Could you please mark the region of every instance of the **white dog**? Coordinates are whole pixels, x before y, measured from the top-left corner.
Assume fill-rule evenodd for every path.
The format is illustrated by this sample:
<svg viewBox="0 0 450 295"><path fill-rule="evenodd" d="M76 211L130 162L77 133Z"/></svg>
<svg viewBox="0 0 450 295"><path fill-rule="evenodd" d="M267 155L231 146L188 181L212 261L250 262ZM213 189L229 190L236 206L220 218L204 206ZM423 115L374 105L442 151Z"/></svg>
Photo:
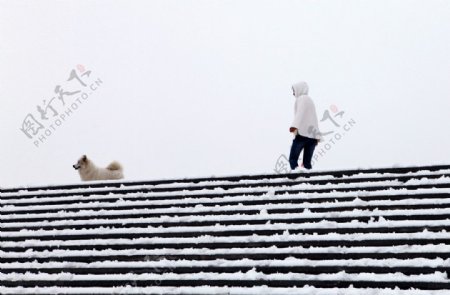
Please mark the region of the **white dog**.
<svg viewBox="0 0 450 295"><path fill-rule="evenodd" d="M74 169L78 170L82 181L102 180L106 180L123 179L123 169L119 162L115 161L111 163L105 168L100 168L96 166L90 159L88 159L86 155L83 155L73 167Z"/></svg>

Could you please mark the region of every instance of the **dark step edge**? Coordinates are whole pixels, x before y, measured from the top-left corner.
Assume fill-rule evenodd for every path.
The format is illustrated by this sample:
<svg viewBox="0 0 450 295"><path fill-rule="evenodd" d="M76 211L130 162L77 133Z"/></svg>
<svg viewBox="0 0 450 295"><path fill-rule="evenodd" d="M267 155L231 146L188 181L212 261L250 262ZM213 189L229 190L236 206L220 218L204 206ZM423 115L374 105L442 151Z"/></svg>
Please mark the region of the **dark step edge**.
<svg viewBox="0 0 450 295"><path fill-rule="evenodd" d="M333 233L342 234L361 233L359 234L382 233L388 233L392 234L399 233L419 233L425 231L433 232L450 231L450 226L416 226L412 227L384 227L362 228L316 228L294 229L254 229L232 230L234 229L219 231L200 231L172 232L138 233L110 233L98 234L94 233L88 234L60 235L19 236L13 237L3 237L2 242L16 242L30 240L48 241L57 240L71 241L78 240L95 239L99 240L104 239L118 239L122 238L126 239L149 238L193 238L202 236L221 237L234 237L251 236L255 234L259 236L267 236L282 235L286 230L291 234L328 234Z"/></svg>
<svg viewBox="0 0 450 295"><path fill-rule="evenodd" d="M428 239L400 239L360 240L311 240L289 241L246 242L231 242L227 243L221 242L207 242L169 243L165 243L145 244L141 243L131 244L114 244L74 245L58 245L32 246L15 246L11 247L3 246L0 250L7 252L24 252L30 249L42 251L55 249L64 250L103 250L108 249L115 250L135 248L152 250L153 249L160 249L171 248L176 249L193 248L200 249L204 248L211 249L247 248L245 249L258 248L265 248L275 246L279 248L300 247L379 247L417 245L440 244L450 245L450 238Z"/></svg>
<svg viewBox="0 0 450 295"><path fill-rule="evenodd" d="M9 287L84 287L88 285L91 287L117 287L129 285L137 287L148 287L152 286L165 287L196 287L200 286L217 287L251 287L256 286L279 287L299 287L312 286L322 288L375 288L379 289L383 288L408 290L412 288L423 290L446 290L450 289L450 282L416 281L365 281L361 280L357 281L323 280L203 280L199 279L193 280L184 280L98 280L80 281L76 280L66 281L53 280L49 281L43 280L35 281L29 280L23 281L19 280L15 281L4 281L0 283L2 286Z"/></svg>
<svg viewBox="0 0 450 295"><path fill-rule="evenodd" d="M92 254L84 256L63 256L41 257L3 257L2 262L7 263L16 262L20 263L29 262L37 262L41 263L50 262L76 262L89 263L103 261L126 261L130 262L166 259L169 260L195 260L208 261L220 259L235 260L241 260L246 258L254 260L283 260L287 258L291 258L315 260L325 260L363 259L367 258L376 259L411 259L415 258L434 259L450 259L450 252L356 252L344 252L340 253L332 252L324 252L304 253L276 253L271 252L263 253L226 253L204 254L168 254L160 255L156 254L150 255L139 254L121 255L96 255ZM32 252L36 254L41 252Z"/></svg>
<svg viewBox="0 0 450 295"><path fill-rule="evenodd" d="M243 265L237 266L195 266L196 261L192 261L192 266L167 266L163 267L159 266L119 267L30 267L25 268L3 267L0 272L4 274L9 273L30 273L34 274L43 273L47 274L68 273L78 275L91 275L128 274L126 273L141 274L149 273L158 274L170 273L185 274L195 274L200 272L219 273L226 273L247 272L253 270L267 274L286 273L318 274L329 273L338 273L344 271L351 274L364 273L374 273L379 274L396 273L398 272L407 275L411 275L432 274L436 272L450 272L450 267L440 266L435 267L413 266L377 266L369 265L363 266L331 265L309 266L300 265L296 266L287 266L283 265L269 266L262 265L250 266Z"/></svg>

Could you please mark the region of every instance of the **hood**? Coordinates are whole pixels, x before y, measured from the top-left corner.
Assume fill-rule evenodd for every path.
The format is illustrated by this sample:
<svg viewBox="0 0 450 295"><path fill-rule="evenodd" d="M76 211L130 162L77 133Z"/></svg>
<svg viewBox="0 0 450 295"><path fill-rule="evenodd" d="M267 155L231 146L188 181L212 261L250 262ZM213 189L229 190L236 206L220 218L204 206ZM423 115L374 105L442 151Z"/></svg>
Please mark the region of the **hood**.
<svg viewBox="0 0 450 295"><path fill-rule="evenodd" d="M308 93L309 88L307 83L302 81L302 82L297 83L293 85L292 84L292 88L294 92L294 96L297 97L301 96L302 95L307 95Z"/></svg>

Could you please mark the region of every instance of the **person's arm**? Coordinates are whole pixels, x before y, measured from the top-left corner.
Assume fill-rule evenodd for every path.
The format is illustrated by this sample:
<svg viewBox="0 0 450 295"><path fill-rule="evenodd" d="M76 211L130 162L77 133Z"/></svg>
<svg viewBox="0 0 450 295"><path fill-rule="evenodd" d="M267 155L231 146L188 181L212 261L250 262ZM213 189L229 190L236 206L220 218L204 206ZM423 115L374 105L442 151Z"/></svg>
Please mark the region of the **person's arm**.
<svg viewBox="0 0 450 295"><path fill-rule="evenodd" d="M298 130L296 127L292 127L298 125L296 124L298 120L298 102L298 98L297 97L295 103L294 107L295 111L294 115L294 119L292 123L290 129L289 127L289 132L294 133L294 135L296 135Z"/></svg>

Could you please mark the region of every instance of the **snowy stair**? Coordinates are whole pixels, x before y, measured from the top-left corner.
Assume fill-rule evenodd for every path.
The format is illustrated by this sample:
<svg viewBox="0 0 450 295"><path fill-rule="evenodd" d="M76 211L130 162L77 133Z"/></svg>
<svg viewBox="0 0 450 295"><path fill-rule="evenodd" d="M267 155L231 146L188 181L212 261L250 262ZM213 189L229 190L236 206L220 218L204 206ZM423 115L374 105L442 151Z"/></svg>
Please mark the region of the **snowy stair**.
<svg viewBox="0 0 450 295"><path fill-rule="evenodd" d="M280 174L132 182L98 182L73 185L0 189L0 294L364 294L450 294L450 165L437 166L407 167Z"/></svg>

